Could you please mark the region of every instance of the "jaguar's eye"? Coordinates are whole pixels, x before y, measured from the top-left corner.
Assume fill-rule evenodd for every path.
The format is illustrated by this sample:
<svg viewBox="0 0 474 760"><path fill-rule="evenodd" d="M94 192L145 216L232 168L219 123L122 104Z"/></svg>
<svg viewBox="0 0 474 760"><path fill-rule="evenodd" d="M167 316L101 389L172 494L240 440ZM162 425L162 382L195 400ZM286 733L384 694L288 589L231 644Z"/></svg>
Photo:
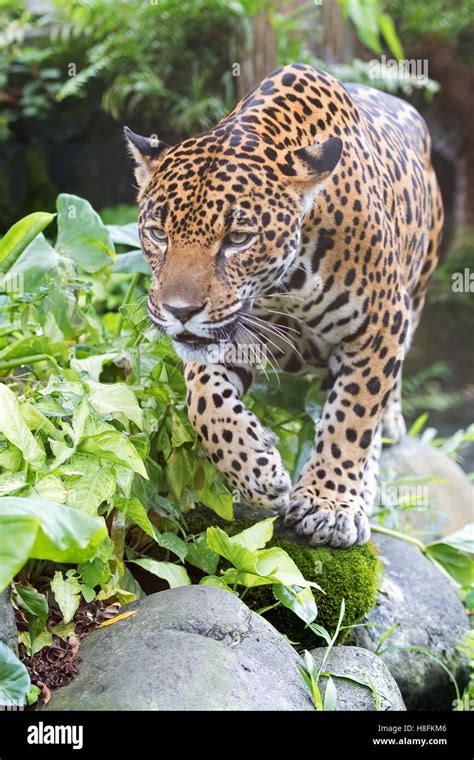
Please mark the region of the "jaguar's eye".
<svg viewBox="0 0 474 760"><path fill-rule="evenodd" d="M159 243L163 243L167 241L167 235L165 231L161 228L156 227L148 228L148 233L151 238L155 241Z"/></svg>
<svg viewBox="0 0 474 760"><path fill-rule="evenodd" d="M235 231L228 234L225 239L225 243L230 246L240 247L244 245L250 241L254 237L253 233Z"/></svg>

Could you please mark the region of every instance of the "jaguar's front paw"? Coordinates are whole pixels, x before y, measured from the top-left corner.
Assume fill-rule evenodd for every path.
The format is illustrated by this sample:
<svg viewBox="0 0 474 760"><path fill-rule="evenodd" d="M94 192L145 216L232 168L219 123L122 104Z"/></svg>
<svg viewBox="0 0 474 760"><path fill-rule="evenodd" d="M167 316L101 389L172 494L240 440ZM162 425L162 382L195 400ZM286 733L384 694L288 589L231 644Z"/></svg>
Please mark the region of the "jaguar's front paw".
<svg viewBox="0 0 474 760"><path fill-rule="evenodd" d="M315 490L309 487L295 489L287 509L283 512L285 525L291 526L296 533L306 538L311 546L326 545L339 548L345 548L355 545L366 544L370 537L370 530L368 518L360 501L346 502L316 495Z"/></svg>
<svg viewBox="0 0 474 760"><path fill-rule="evenodd" d="M261 454L255 460L256 466L252 468L250 479L251 487L250 500L256 505L280 513L288 508L292 489L292 485L290 477L282 464L279 452L275 449Z"/></svg>

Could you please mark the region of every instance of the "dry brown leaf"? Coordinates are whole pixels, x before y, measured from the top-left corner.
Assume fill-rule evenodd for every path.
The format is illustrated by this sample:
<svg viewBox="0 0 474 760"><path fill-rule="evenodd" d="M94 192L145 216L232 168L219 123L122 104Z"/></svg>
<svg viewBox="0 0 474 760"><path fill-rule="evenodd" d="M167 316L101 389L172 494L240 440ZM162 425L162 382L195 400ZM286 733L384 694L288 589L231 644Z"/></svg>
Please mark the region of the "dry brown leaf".
<svg viewBox="0 0 474 760"><path fill-rule="evenodd" d="M117 622L121 620L129 617L135 614L136 614L136 610L132 610L134 611L128 611L115 616L114 618L107 620L105 620L98 625L99 628L108 626Z"/></svg>

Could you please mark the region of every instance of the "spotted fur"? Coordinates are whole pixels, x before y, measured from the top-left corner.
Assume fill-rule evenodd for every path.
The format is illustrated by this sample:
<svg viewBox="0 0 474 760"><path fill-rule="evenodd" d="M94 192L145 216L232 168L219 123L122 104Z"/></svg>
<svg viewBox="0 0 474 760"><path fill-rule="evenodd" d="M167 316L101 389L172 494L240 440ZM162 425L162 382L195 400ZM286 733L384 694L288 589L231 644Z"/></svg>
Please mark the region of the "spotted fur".
<svg viewBox="0 0 474 760"><path fill-rule="evenodd" d="M428 281L435 267L443 220L441 197L430 160L430 137L422 117L406 102L362 85L343 85L327 73L308 66L290 65L273 72L214 127L171 148L155 138L145 138L126 132L138 169L141 241L153 274L149 300L150 317L160 330L174 337L176 349L184 359L190 419L208 456L246 500L274 509L313 545L326 544L343 547L366 542L369 537L368 515L375 496L382 429L396 441L405 430L399 401L402 363L421 314ZM256 373L250 364L235 362L209 363L209 344L219 341L229 347L237 343L263 342L270 362L289 372L326 371L327 397L312 454L294 487L282 464L274 434L264 428L241 399Z"/></svg>

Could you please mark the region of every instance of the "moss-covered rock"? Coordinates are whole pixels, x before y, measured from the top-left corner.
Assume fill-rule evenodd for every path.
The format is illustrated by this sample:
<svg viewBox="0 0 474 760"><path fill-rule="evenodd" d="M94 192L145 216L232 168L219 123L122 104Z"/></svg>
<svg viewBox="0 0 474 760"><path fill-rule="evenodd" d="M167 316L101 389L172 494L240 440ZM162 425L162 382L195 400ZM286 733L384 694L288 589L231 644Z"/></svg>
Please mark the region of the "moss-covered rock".
<svg viewBox="0 0 474 760"><path fill-rule="evenodd" d="M318 612L317 623L333 634L338 621L342 599L346 600L343 626L350 626L360 621L375 604L379 566L379 560L372 544L342 550L328 547L311 548L300 538L282 525L280 520L275 520L274 535L268 546L280 546L291 556L307 580L315 581L325 592L314 591ZM269 516L264 510L238 505L235 509L235 519L231 522L224 521L209 510L201 507L189 513L187 518L188 530L195 533L203 531L210 525L218 525L231 536ZM275 627L292 641L307 646L318 644L318 637L293 613L282 605L263 614ZM256 610L275 604L275 600L270 585L245 591L245 601L251 609ZM339 644L347 632L343 631L339 638Z"/></svg>

